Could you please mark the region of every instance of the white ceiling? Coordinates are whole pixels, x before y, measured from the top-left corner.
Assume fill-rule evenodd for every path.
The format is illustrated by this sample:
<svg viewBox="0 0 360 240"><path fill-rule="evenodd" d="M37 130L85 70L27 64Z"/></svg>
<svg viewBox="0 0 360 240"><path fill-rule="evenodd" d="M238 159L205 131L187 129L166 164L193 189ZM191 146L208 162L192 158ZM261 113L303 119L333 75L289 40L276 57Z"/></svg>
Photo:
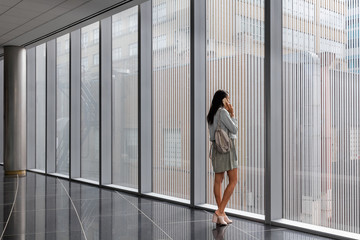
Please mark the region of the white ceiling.
<svg viewBox="0 0 360 240"><path fill-rule="evenodd" d="M0 0L0 56L3 52L3 46L10 45L25 46L36 40L55 33L60 29L71 26L76 22L80 22L88 17L103 11L128 2L139 2L141 1L121 0Z"/></svg>

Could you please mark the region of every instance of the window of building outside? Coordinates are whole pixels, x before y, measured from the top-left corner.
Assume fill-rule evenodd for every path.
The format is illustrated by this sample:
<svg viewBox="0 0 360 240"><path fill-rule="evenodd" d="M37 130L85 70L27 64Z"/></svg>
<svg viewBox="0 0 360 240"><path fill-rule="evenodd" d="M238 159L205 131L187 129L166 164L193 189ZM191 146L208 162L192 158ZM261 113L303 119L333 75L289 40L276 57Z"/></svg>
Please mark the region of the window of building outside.
<svg viewBox="0 0 360 240"><path fill-rule="evenodd" d="M93 29L93 44L95 44L99 43L99 29L95 29L94 31Z"/></svg>
<svg viewBox="0 0 360 240"><path fill-rule="evenodd" d="M325 8L320 8L320 24L324 25L325 26L332 27L332 29L338 29L340 30L345 28L344 23L345 25L345 20L344 15L327 9Z"/></svg>
<svg viewBox="0 0 360 240"><path fill-rule="evenodd" d="M181 134L180 129L164 129L164 145L165 143L164 152L164 160L165 166L170 167L176 167L180 168L182 167L182 163L181 152L182 152L181 145Z"/></svg>
<svg viewBox="0 0 360 240"><path fill-rule="evenodd" d="M120 47L113 49L113 60L120 60L122 56L122 48Z"/></svg>
<svg viewBox="0 0 360 240"><path fill-rule="evenodd" d="M166 48L167 44L167 36L165 35L160 35L162 36L158 36L153 39L153 50L157 50L161 49ZM180 44L180 42L177 42L177 44Z"/></svg>
<svg viewBox="0 0 360 240"><path fill-rule="evenodd" d="M289 15L294 16L301 19L306 19L306 21L311 21L312 23L315 19L315 4L305 0L283 0L283 11L284 15Z"/></svg>
<svg viewBox="0 0 360 240"><path fill-rule="evenodd" d="M167 2L164 2L157 5L158 6L153 6L153 24L161 23L162 22L166 21L167 15Z"/></svg>
<svg viewBox="0 0 360 240"><path fill-rule="evenodd" d="M65 42L65 51L68 52L70 47L69 39L68 38Z"/></svg>
<svg viewBox="0 0 360 240"><path fill-rule="evenodd" d="M315 49L315 37L313 34L305 33L291 29L285 28L283 28L283 45L287 47L289 47L293 46L300 47L309 51L314 51Z"/></svg>
<svg viewBox="0 0 360 240"><path fill-rule="evenodd" d="M98 54L94 54L93 57L93 64L95 65L99 65L99 54L97 53Z"/></svg>
<svg viewBox="0 0 360 240"><path fill-rule="evenodd" d="M236 28L236 36L241 42L241 39L245 38L250 35L251 36L252 34L254 38L259 41L264 42L264 22L253 18L251 18L237 14L236 17L236 25L237 25L241 26Z"/></svg>
<svg viewBox="0 0 360 240"><path fill-rule="evenodd" d="M130 44L129 47L129 55L132 56L137 55L138 53L138 48L137 44L138 45L137 43L132 43L134 44Z"/></svg>
<svg viewBox="0 0 360 240"><path fill-rule="evenodd" d="M129 31L132 32L136 31L138 27L138 15L136 14L132 14L134 15L129 16Z"/></svg>
<svg viewBox="0 0 360 240"><path fill-rule="evenodd" d="M122 33L122 21L123 20L119 19L112 22L112 28L113 36L120 36Z"/></svg>
<svg viewBox="0 0 360 240"><path fill-rule="evenodd" d="M87 32L85 33L83 33L81 39L82 39L81 42L82 47L87 47L89 40L89 33Z"/></svg>
<svg viewBox="0 0 360 240"><path fill-rule="evenodd" d="M88 57L83 57L81 60L81 65L83 70L87 70L89 66L88 59Z"/></svg>

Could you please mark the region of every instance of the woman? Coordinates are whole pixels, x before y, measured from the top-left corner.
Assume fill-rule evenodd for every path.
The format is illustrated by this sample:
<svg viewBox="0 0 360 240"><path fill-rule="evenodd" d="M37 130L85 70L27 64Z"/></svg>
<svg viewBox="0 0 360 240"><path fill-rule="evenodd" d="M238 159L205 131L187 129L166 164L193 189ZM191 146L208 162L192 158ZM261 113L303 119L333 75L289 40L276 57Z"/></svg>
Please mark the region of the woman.
<svg viewBox="0 0 360 240"><path fill-rule="evenodd" d="M214 95L209 112L207 116L207 121L209 125L210 139L212 143L211 150L211 157L214 173L215 171L214 193L218 208L214 213L212 221L222 225L226 225L232 222L226 215L224 211L227 204L237 183L237 172L238 162L235 148L234 139L236 139L236 135L238 130L237 121L234 117L234 111L233 107L230 103L230 98L228 92L219 89ZM215 132L218 125L228 133L232 143L232 147L228 153L221 153L214 147L215 141ZM226 171L229 178L229 183L224 192L223 196L221 196L221 185L224 178L224 174Z"/></svg>

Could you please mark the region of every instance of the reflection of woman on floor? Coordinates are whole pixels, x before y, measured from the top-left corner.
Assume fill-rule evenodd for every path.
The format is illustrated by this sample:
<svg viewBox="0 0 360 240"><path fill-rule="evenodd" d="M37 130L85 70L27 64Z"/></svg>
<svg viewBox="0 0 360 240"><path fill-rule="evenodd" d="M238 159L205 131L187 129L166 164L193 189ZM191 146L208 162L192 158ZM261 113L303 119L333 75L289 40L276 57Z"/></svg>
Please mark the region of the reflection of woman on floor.
<svg viewBox="0 0 360 240"><path fill-rule="evenodd" d="M234 109L230 102L230 96L226 91L218 90L214 95L209 112L207 116L207 121L209 126L210 140L212 142L211 151L211 157L214 173L215 171L214 193L218 208L213 215L213 222L223 225L226 225L232 222L226 215L224 211L227 204L237 183L237 172L238 162L235 148L234 139L236 139L237 129L238 131L237 121L234 117ZM223 153L219 152L214 146L215 138L215 132L218 126L227 132L232 142L232 146L229 152ZM221 195L221 185L224 178L224 174L226 171L229 178L229 183L226 188L222 198Z"/></svg>

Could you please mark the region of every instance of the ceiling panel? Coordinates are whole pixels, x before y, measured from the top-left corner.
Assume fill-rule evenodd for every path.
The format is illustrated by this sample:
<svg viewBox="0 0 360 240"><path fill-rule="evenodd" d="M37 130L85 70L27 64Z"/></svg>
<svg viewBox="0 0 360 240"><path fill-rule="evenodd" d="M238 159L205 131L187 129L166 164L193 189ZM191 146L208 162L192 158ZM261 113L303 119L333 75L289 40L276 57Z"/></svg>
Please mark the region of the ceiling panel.
<svg viewBox="0 0 360 240"><path fill-rule="evenodd" d="M0 0L0 56L2 55L3 51L2 47L6 45L26 45L28 43L54 32L59 29L66 27L73 23L81 20L91 15L122 2L128 2L128 0ZM138 4L148 0L132 0L133 4Z"/></svg>
<svg viewBox="0 0 360 240"><path fill-rule="evenodd" d="M16 4L21 2L25 0L17 0L19 1L13 0L1 0L0 6L1 5L10 7L16 5Z"/></svg>
<svg viewBox="0 0 360 240"><path fill-rule="evenodd" d="M39 14L43 13L52 8L57 6L58 5L67 1L69 0L61 0L53 1L39 2L31 0L27 0L22 2L14 8L15 12L17 9L28 9L28 10L37 12Z"/></svg>

